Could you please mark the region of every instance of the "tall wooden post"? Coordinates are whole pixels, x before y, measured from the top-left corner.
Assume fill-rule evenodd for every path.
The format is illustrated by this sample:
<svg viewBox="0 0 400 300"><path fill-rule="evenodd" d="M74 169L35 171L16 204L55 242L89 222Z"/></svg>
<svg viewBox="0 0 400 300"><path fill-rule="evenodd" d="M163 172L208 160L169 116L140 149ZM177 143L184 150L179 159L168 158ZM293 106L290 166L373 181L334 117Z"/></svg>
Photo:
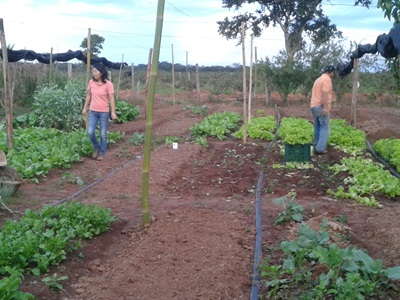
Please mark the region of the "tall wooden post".
<svg viewBox="0 0 400 300"><path fill-rule="evenodd" d="M252 87L253 83L252 83L253 57L253 39L254 37L252 33L251 36L251 44L250 59L250 63L249 88L249 92L248 111L248 122L250 125L251 121L251 114L252 96Z"/></svg>
<svg viewBox="0 0 400 300"><path fill-rule="evenodd" d="M174 108L175 106L175 80L174 63L174 53L173 44L171 44L172 60L172 88L173 102Z"/></svg>
<svg viewBox="0 0 400 300"><path fill-rule="evenodd" d="M147 99L149 84L151 72L152 64L153 49L151 47L149 50L148 61L147 70L146 83L145 87L146 99ZM158 65L158 62L154 62L157 63Z"/></svg>
<svg viewBox="0 0 400 300"><path fill-rule="evenodd" d="M133 62L132 64L131 69L131 76L132 80L131 80L132 96L132 100L134 99L134 95L135 87L134 89L135 81L134 66Z"/></svg>
<svg viewBox="0 0 400 300"><path fill-rule="evenodd" d="M90 79L91 69L91 28L88 28L87 46L87 68L86 83L86 87L88 84ZM86 113L86 128L88 128L88 113Z"/></svg>
<svg viewBox="0 0 400 300"><path fill-rule="evenodd" d="M354 59L353 71L352 78L353 79L352 90L351 110L351 124L352 126L356 126L356 119L357 99L358 89L359 85L358 78L359 77L358 70L359 59Z"/></svg>
<svg viewBox="0 0 400 300"><path fill-rule="evenodd" d="M197 63L196 65L196 96L198 104L200 103L200 86L199 71L199 67Z"/></svg>
<svg viewBox="0 0 400 300"><path fill-rule="evenodd" d="M14 147L13 139L13 135L12 112L13 104L12 98L11 83L10 68L9 70L8 60L7 45L6 43L4 27L2 18L0 18L0 39L2 51L3 63L4 90L4 96L5 96L4 100L6 115L6 125L8 144L9 149Z"/></svg>
<svg viewBox="0 0 400 300"><path fill-rule="evenodd" d="M119 73L117 88L117 92L116 95L115 100L118 100L119 98L119 94L120 86L121 78L122 68L124 60L124 55L123 53L122 57Z"/></svg>
<svg viewBox="0 0 400 300"><path fill-rule="evenodd" d="M241 37L242 49L243 69L243 144L246 144L247 138L247 127L246 112L247 106L246 95L247 91L246 80L246 69L245 48L245 27L244 23L242 23L241 28Z"/></svg>

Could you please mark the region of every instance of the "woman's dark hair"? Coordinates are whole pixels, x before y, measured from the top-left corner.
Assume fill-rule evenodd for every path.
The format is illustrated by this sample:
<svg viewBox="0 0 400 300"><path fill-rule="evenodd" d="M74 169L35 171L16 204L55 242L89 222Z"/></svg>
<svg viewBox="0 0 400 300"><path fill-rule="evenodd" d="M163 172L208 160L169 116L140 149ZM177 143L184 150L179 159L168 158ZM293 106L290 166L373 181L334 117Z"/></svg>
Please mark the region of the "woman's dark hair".
<svg viewBox="0 0 400 300"><path fill-rule="evenodd" d="M108 78L108 72L105 67L102 63L97 63L93 65L93 68L97 69L101 74L101 79L104 84ZM94 76L93 75L92 79L95 80Z"/></svg>

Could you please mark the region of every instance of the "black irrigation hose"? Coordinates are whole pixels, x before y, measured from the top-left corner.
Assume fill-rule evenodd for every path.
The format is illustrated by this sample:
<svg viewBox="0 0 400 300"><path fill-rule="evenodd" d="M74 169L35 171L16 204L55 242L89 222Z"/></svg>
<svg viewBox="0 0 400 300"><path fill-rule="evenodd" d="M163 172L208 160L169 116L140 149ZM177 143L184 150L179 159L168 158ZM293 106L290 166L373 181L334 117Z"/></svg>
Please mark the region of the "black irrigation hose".
<svg viewBox="0 0 400 300"><path fill-rule="evenodd" d="M262 228L261 205L261 195L263 183L264 175L263 171L261 171L259 177L256 192L256 199L255 203L256 211L255 216L256 214L256 234L255 243L254 258L253 271L251 291L250 298L251 300L255 300L259 299L259 290L260 272L259 267L261 262L262 254ZM268 153L277 139L277 133L279 128L280 122L280 114L278 110L277 112L278 118L274 138L269 144L267 148L267 153Z"/></svg>
<svg viewBox="0 0 400 300"><path fill-rule="evenodd" d="M84 192L89 189L103 181L107 178L113 175L113 174L126 167L127 165L135 162L141 158L141 156L137 156L136 158L111 171L111 172L104 176L98 179L98 180L83 188L71 195L65 198L59 200L52 204L55 205L53 206L61 204L70 200L76 197Z"/></svg>
<svg viewBox="0 0 400 300"><path fill-rule="evenodd" d="M261 171L258 181L256 195L256 232L255 249L253 271L253 277L251 291L251 295L250 300L257 300L259 292L259 283L260 277L259 268L261 260L262 254L262 229L261 208L260 197L263 184L263 171Z"/></svg>
<svg viewBox="0 0 400 300"><path fill-rule="evenodd" d="M366 140L366 144L369 151L375 159L376 159L386 167L392 175L398 178L400 178L400 174L393 169L387 162L377 155L375 151L374 151L372 146L368 140Z"/></svg>

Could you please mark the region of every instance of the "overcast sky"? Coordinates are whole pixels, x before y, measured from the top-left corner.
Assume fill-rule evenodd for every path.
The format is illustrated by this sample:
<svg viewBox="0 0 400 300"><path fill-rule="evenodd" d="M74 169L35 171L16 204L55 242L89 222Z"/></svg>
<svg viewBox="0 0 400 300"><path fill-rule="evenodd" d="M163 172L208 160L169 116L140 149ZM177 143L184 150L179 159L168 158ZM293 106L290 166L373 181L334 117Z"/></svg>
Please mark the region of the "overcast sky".
<svg viewBox="0 0 400 300"><path fill-rule="evenodd" d="M125 61L129 64L147 64L149 49L153 48L158 0L94 0L0 0L0 16L3 20L7 45L14 45L14 50L32 50L38 53L50 53L52 47L54 53L61 53L71 50L84 50L78 46L88 34L89 27L92 34L98 34L106 39L99 57L104 57L113 62ZM161 44L160 61L172 62L172 47L175 63L186 64L186 52L188 56L188 63L192 65L209 66L214 65L227 66L237 63L242 64L242 47L236 45L238 41L228 41L218 34L217 22L235 14L222 6L222 0L165 0L163 33ZM355 0L332 0L333 5L326 1L323 7L326 13L349 40L362 44L374 44L378 35L389 31L393 24L383 17L382 11L376 8L376 0L369 9L351 6ZM260 38L254 39L253 46L257 48L257 59L272 57L284 48L283 34L279 28L268 28ZM246 41L246 61L250 60L250 37ZM254 7L248 7L248 11L254 11Z"/></svg>

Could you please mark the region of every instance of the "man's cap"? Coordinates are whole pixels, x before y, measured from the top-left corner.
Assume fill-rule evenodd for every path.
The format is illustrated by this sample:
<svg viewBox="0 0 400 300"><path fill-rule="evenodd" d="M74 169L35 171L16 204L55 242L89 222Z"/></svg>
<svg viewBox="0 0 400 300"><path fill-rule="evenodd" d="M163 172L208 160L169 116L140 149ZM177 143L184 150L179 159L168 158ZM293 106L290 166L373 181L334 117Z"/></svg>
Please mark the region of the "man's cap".
<svg viewBox="0 0 400 300"><path fill-rule="evenodd" d="M329 65L327 66L323 69L323 73L328 73L335 72L336 70L336 69L333 65Z"/></svg>

